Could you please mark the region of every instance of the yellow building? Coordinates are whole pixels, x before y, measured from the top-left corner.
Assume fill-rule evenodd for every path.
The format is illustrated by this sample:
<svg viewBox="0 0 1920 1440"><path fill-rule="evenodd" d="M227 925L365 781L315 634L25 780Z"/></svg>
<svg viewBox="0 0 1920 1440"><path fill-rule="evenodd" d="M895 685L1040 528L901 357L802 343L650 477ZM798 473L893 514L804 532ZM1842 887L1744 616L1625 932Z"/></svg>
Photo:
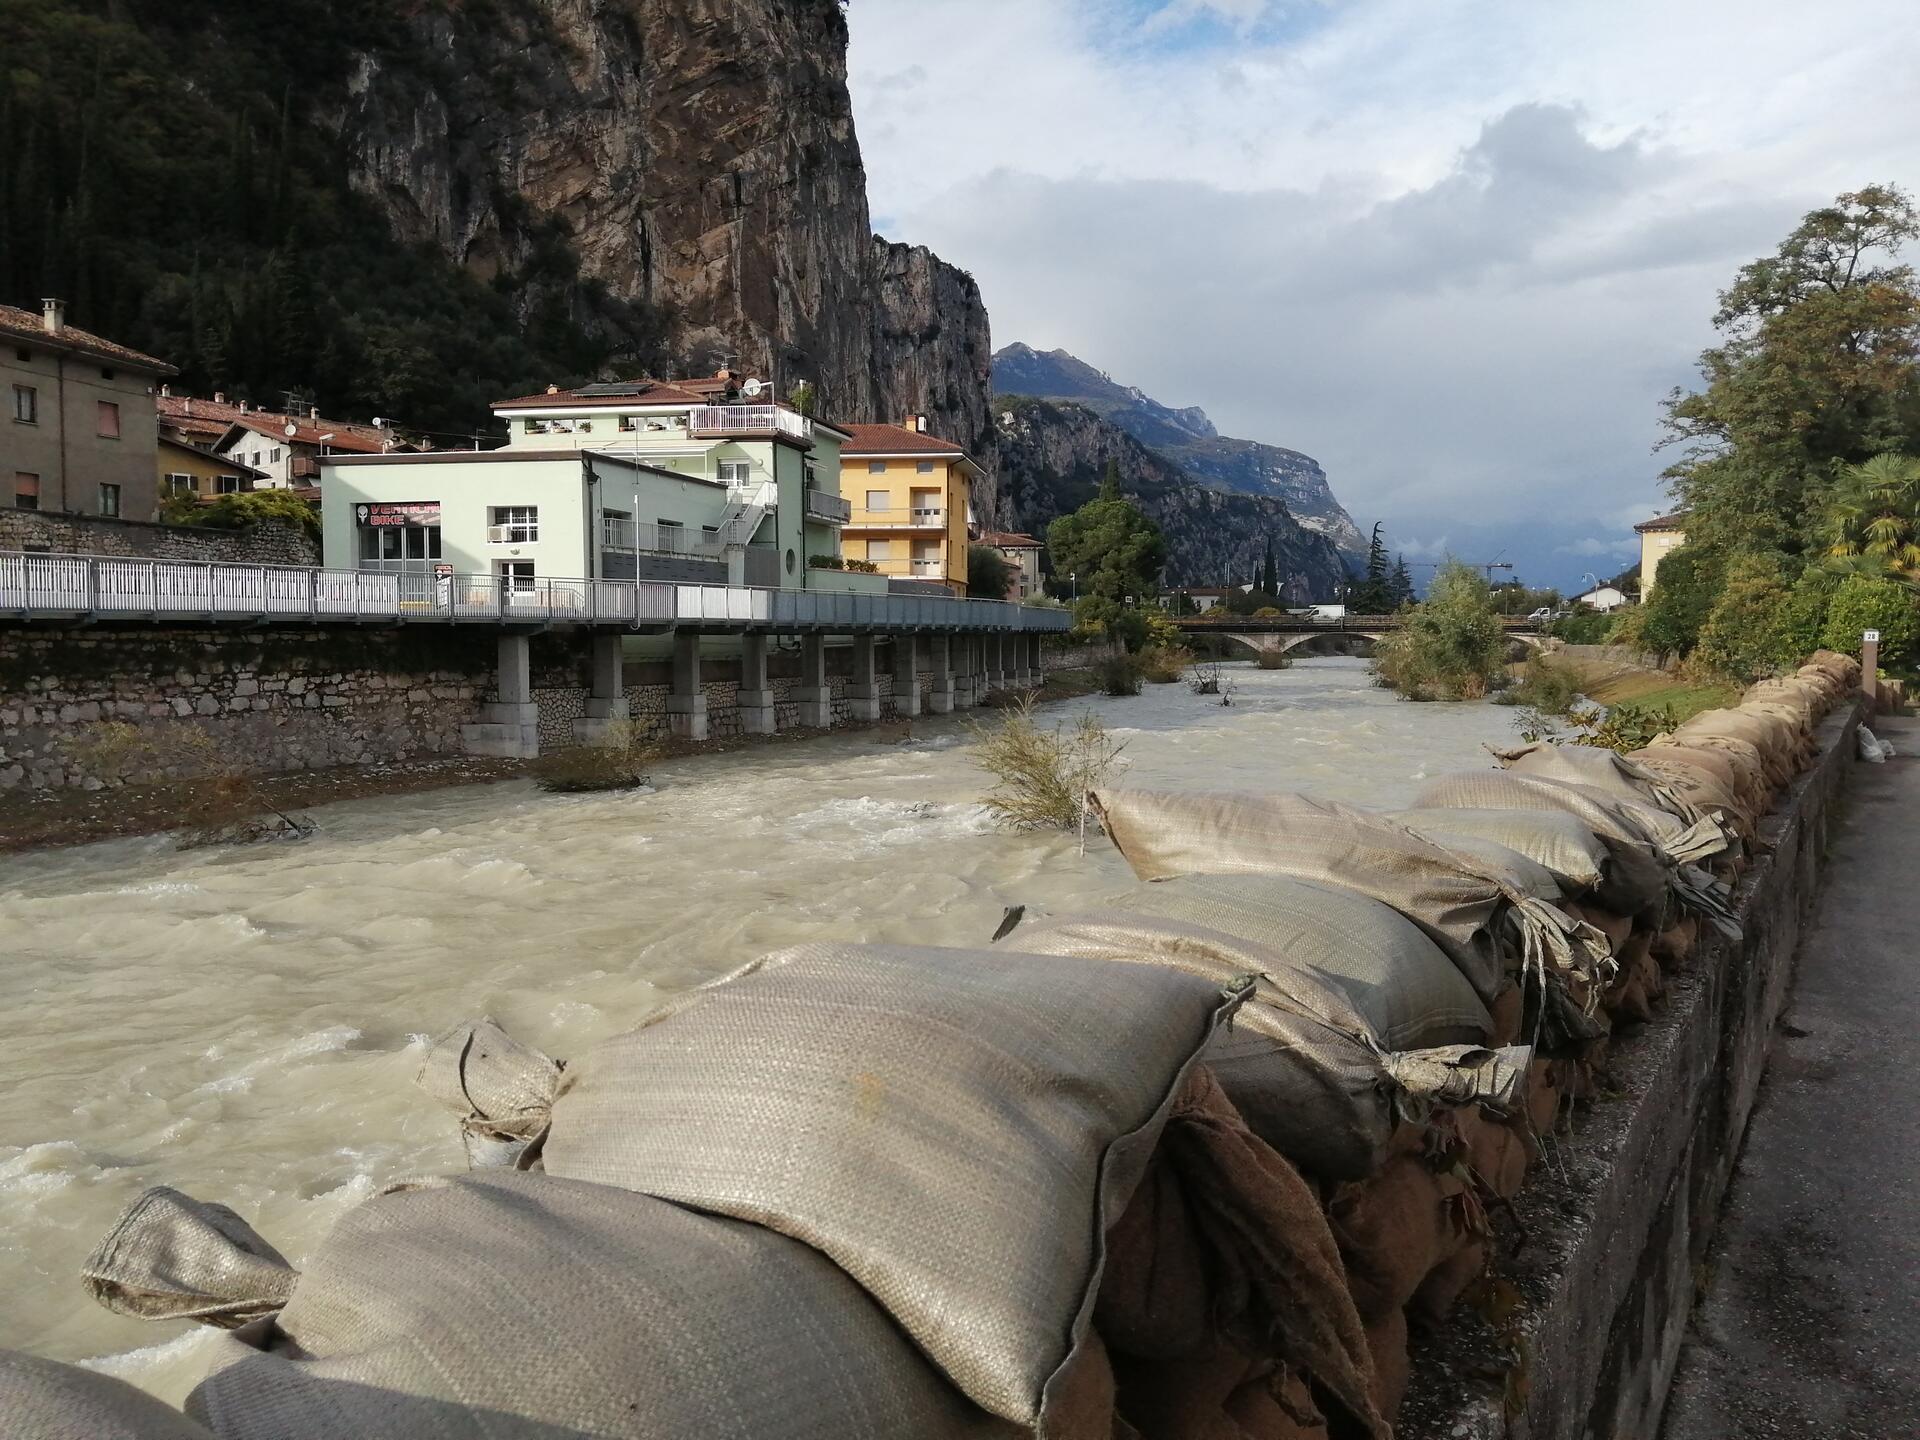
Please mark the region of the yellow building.
<svg viewBox="0 0 1920 1440"><path fill-rule="evenodd" d="M1640 592L1643 602L1652 591L1658 566L1666 554L1686 543L1685 525L1687 517L1685 512L1677 512L1640 523L1634 527L1641 543L1640 571Z"/></svg>
<svg viewBox="0 0 1920 1440"><path fill-rule="evenodd" d="M851 504L851 514L841 533L841 554L848 559L870 561L884 576L937 583L957 594L965 594L971 483L983 474L958 445L926 433L923 420L916 416L907 426L854 424L844 427L854 438L841 448L841 494Z"/></svg>

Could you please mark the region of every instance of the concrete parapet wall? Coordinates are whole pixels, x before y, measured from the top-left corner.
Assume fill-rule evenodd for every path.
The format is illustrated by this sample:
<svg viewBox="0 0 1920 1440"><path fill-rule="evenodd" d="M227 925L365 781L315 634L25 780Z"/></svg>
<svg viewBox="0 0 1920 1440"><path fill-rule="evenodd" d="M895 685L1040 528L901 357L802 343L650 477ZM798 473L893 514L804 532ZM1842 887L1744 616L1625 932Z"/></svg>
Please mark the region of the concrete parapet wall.
<svg viewBox="0 0 1920 1440"><path fill-rule="evenodd" d="M1443 1333L1415 1346L1413 1382L1396 1433L1409 1440L1654 1440L1698 1283L1791 981L1794 954L1815 893L1830 817L1852 769L1857 710L1831 716L1820 731L1821 755L1761 827L1770 852L1757 858L1741 881L1744 939L1712 942L1669 980L1668 1003L1652 1022L1617 1037L1608 1061L1613 1085L1533 1169L1514 1209L1522 1239L1496 1266L1497 1282L1459 1304Z"/></svg>

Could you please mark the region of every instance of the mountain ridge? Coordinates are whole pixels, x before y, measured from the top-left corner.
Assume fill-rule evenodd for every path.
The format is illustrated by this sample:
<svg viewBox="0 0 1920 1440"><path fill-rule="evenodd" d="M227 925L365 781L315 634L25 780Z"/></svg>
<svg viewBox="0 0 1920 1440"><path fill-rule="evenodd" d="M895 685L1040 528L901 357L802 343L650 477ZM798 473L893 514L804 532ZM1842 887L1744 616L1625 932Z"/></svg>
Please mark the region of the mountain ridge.
<svg viewBox="0 0 1920 1440"><path fill-rule="evenodd" d="M1302 452L1221 434L1202 406L1170 407L1062 349L1043 352L1018 341L995 352L991 360L995 398L1022 396L1078 404L1133 437L1210 489L1280 499L1300 526L1326 536L1348 560L1364 560L1367 540L1332 491L1318 462Z"/></svg>

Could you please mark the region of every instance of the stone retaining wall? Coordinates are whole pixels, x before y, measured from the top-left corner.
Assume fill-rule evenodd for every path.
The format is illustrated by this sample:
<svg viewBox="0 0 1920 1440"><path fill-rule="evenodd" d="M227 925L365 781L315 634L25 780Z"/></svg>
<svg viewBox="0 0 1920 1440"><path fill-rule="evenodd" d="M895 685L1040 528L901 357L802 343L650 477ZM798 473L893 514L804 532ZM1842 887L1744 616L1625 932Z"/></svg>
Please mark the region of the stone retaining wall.
<svg viewBox="0 0 1920 1440"><path fill-rule="evenodd" d="M1831 814L1852 770L1857 710L1831 716L1820 731L1821 756L1761 827L1771 851L1757 859L1741 882L1744 939L1708 944L1687 968L1669 977L1668 1003L1653 1021L1617 1039L1610 1053L1611 1088L1533 1170L1514 1208L1524 1242L1497 1264L1498 1282L1457 1306L1444 1334L1416 1348L1414 1378L1396 1432L1406 1440L1654 1440L1698 1283L1789 987L1800 931L1812 907Z"/></svg>
<svg viewBox="0 0 1920 1440"><path fill-rule="evenodd" d="M493 636L476 631L229 630L91 627L80 629L0 628L0 789L78 787L94 789L132 778L185 778L229 769L256 774L462 752L460 725L471 721L478 701L494 684Z"/></svg>
<svg viewBox="0 0 1920 1440"><path fill-rule="evenodd" d="M319 566L319 546L305 532L274 520L240 531L29 511L0 507L0 551L44 550L52 553L287 566Z"/></svg>

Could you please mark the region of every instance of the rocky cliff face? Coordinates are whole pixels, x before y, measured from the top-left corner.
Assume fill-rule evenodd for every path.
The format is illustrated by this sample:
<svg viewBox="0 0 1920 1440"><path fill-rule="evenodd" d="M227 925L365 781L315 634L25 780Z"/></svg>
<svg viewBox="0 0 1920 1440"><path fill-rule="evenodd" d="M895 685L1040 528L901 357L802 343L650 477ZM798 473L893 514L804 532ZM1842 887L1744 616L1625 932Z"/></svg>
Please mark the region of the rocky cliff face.
<svg viewBox="0 0 1920 1440"><path fill-rule="evenodd" d="M1330 489L1324 471L1312 457L1293 450L1220 435L1204 409L1166 407L1136 387L1125 386L1064 350L1043 352L1015 343L993 356L993 383L998 394L1070 400L1091 410L1188 472L1196 481L1211 488L1282 499L1298 524L1327 536L1344 555L1364 561L1366 540Z"/></svg>
<svg viewBox="0 0 1920 1440"><path fill-rule="evenodd" d="M839 0L501 0L402 7L406 41L361 53L347 94L322 114L350 158L354 187L378 206L398 233L428 244L515 295L525 316L557 304L576 322L625 307L657 311L663 331L660 355L620 355L610 368L625 373L658 366L706 371L724 360L787 391L805 379L819 390L823 413L846 420L896 420L915 410L957 441L982 446L989 432L986 315L973 281L922 249L883 243L871 235L865 179L845 78L846 21Z"/></svg>
<svg viewBox="0 0 1920 1440"><path fill-rule="evenodd" d="M1279 573L1298 600L1329 598L1346 574L1339 552L1327 536L1301 527L1278 497L1219 491L1196 484L1186 471L1083 405L1023 398L998 403L999 495L1009 523L1043 537L1048 522L1094 498L1109 460L1117 466L1121 489L1161 526L1169 545L1167 577L1172 584L1201 584L1253 578L1271 540Z"/></svg>

